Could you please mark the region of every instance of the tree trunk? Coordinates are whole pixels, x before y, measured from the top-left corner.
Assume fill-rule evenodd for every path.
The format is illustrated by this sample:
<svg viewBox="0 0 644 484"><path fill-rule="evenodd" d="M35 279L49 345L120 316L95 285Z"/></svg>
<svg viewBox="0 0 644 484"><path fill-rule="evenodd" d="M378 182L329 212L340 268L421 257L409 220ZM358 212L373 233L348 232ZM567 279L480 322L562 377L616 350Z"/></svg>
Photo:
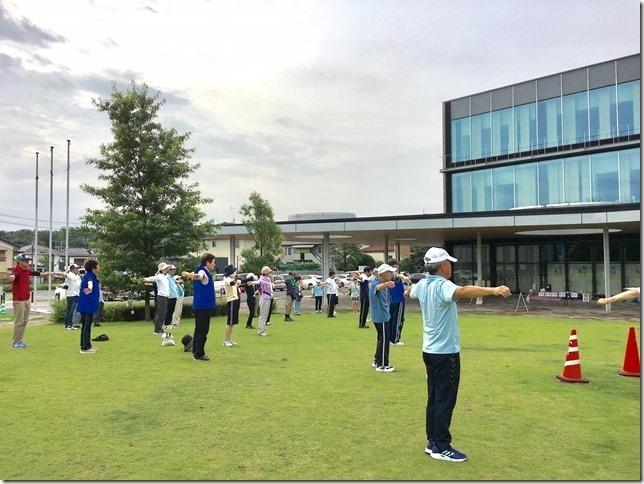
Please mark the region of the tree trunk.
<svg viewBox="0 0 644 484"><path fill-rule="evenodd" d="M144 317L145 321L150 321L150 304L149 293L146 287L144 299L145 303L144 310Z"/></svg>

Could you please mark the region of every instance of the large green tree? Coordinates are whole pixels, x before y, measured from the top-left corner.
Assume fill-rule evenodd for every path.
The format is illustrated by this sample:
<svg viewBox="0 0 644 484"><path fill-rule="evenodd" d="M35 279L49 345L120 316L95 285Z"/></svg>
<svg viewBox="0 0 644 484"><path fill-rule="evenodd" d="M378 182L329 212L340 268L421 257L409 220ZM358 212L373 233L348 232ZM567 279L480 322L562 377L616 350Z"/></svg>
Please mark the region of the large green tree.
<svg viewBox="0 0 644 484"><path fill-rule="evenodd" d="M274 220L274 212L269 202L261 197L258 192L253 191L249 197L248 203L243 204L239 212L243 218L243 222L254 243L252 248L241 251L241 255L244 260L243 268L244 272L253 272L258 273L264 265L275 267L279 264L282 252L281 244L283 240L282 232Z"/></svg>
<svg viewBox="0 0 644 484"><path fill-rule="evenodd" d="M427 246L419 246L415 245L417 246L412 246L411 252L409 257L400 261L401 270L410 272L411 273L420 272L424 272L424 256L429 247Z"/></svg>
<svg viewBox="0 0 644 484"><path fill-rule="evenodd" d="M345 243L334 246L331 252L331 259L336 270L341 271L348 271L357 270L359 266L369 266L374 267L375 263L373 257L360 251L360 244Z"/></svg>
<svg viewBox="0 0 644 484"><path fill-rule="evenodd" d="M193 150L185 146L191 133L178 133L174 128L166 129L158 121L159 112L165 101L161 99L159 93L150 93L148 86L132 83L128 89L120 91L113 87L110 98L94 100L95 107L109 116L113 140L100 146L100 157L88 159L87 163L99 170L98 183L83 184L82 189L100 200L105 208L88 210L84 222L94 235L91 245L98 251L104 274L109 281L112 272L115 285L126 272L132 282L144 275L153 274L159 261L179 258L205 248L204 238L215 233L216 225L212 220L205 220L201 206L212 201L201 195L197 183L188 183L188 177L200 166L190 160ZM146 296L146 317L149 303Z"/></svg>

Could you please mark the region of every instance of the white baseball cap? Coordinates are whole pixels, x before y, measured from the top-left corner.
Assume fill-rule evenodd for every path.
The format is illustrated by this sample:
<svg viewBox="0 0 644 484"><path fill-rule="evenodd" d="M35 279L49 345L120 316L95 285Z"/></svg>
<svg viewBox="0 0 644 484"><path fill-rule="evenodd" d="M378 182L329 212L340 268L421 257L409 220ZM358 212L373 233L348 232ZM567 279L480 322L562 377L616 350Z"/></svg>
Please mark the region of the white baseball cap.
<svg viewBox="0 0 644 484"><path fill-rule="evenodd" d="M160 272L170 267L167 263L163 262L162 262L158 264L158 271L156 272Z"/></svg>
<svg viewBox="0 0 644 484"><path fill-rule="evenodd" d="M446 260L453 262L457 262L457 259L450 256L447 251L441 248L435 247L431 247L424 256L424 263L437 263L442 262Z"/></svg>
<svg viewBox="0 0 644 484"><path fill-rule="evenodd" d="M376 268L376 273L377 271L378 275L382 274L386 272L390 272L394 273L396 270L395 268L387 264L383 264Z"/></svg>

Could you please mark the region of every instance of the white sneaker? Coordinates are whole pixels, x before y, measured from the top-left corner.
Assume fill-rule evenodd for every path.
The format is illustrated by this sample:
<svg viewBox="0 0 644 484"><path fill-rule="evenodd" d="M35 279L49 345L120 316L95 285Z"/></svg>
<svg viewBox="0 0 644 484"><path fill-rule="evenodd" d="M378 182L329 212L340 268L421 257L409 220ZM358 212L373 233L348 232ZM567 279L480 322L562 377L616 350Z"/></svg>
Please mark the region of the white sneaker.
<svg viewBox="0 0 644 484"><path fill-rule="evenodd" d="M230 341L227 340L223 342L223 346L231 347L235 345L232 343L234 342Z"/></svg>
<svg viewBox="0 0 644 484"><path fill-rule="evenodd" d="M373 368L377 368L377 365L375 360L371 363L371 367Z"/></svg>
<svg viewBox="0 0 644 484"><path fill-rule="evenodd" d="M268 336L268 334L264 331L262 332L258 332L258 335L261 336Z"/></svg>
<svg viewBox="0 0 644 484"><path fill-rule="evenodd" d="M80 350L80 353L83 354L95 354L96 352L96 350L92 348L91 348L87 350Z"/></svg>
<svg viewBox="0 0 644 484"><path fill-rule="evenodd" d="M383 372L390 373L395 371L395 367L391 366L381 366L377 368L376 367L376 372Z"/></svg>
<svg viewBox="0 0 644 484"><path fill-rule="evenodd" d="M391 343L392 345L399 346L405 346L405 343L401 341L400 341L396 343Z"/></svg>

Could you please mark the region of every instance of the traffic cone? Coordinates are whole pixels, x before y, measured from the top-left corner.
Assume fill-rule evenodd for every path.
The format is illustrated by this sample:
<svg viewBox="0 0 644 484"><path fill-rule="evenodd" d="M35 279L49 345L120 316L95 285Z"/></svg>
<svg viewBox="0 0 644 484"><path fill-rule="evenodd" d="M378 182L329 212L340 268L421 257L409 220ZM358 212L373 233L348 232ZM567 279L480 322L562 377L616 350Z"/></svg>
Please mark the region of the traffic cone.
<svg viewBox="0 0 644 484"><path fill-rule="evenodd" d="M625 376L640 377L640 365L639 354L635 330L635 327L630 327L628 335L624 360L623 366L622 370L618 370L618 374Z"/></svg>
<svg viewBox="0 0 644 484"><path fill-rule="evenodd" d="M568 351L562 374L555 377L561 382L574 383L589 383L587 379L582 378L576 330L572 328L569 340Z"/></svg>

